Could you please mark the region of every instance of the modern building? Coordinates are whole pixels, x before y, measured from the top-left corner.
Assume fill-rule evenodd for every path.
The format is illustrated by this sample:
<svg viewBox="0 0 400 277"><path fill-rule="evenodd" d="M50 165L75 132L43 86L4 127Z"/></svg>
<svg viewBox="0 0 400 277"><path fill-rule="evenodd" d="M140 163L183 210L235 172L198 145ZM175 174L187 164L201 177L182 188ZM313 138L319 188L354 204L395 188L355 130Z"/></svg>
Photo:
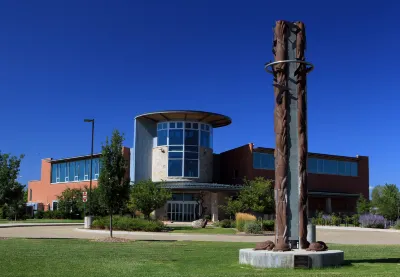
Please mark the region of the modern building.
<svg viewBox="0 0 400 277"><path fill-rule="evenodd" d="M312 153L308 153L308 162L307 166L308 172L308 209L311 216L317 211L323 211L327 213L352 213L356 211L356 202L361 193L367 200L369 197L369 159L365 156L348 157L342 156ZM261 147L255 148L253 144L249 144L215 155L215 159L220 165L220 173L218 182L234 184L242 184L245 176L248 180L257 177L264 177L267 179L274 179L275 170L274 149Z"/></svg>
<svg viewBox="0 0 400 277"><path fill-rule="evenodd" d="M244 178L251 179L259 176L274 180L274 149L268 148L254 148L253 143L218 154L213 154L213 135L214 129L228 125L232 122L229 117L213 113L197 111L165 111L140 115L135 118L135 125L134 146L132 150L131 179L135 182L146 179L151 179L155 181L165 181L168 187L173 190L173 199L162 208L156 211L156 217L177 221L189 221L196 218L202 208L207 210L201 212L209 215L214 220L223 218L225 213L218 207L224 203L225 197L235 194L242 187ZM349 213L356 212L356 202L360 194L369 197L369 176L368 157L360 156L354 157L309 153L308 166L309 211L311 216L317 211ZM204 205L199 205L199 195Z"/></svg>
<svg viewBox="0 0 400 277"><path fill-rule="evenodd" d="M149 113L137 116L134 121L134 136L133 149L123 148L124 154L128 161L130 157L130 177L133 185L138 181L150 179L155 182L163 181L173 192L173 197L166 205L154 212L158 219L176 221L193 221L201 215L209 215L213 221L222 219L226 216L220 206L225 202L225 198L239 192L243 185L244 178L251 179L259 176L274 180L274 148L255 148L252 143L218 154L213 151L214 130L231 124L231 119L226 116L214 113L199 111L179 110ZM327 212L353 213L356 209L356 202L360 194L369 197L369 158L364 156L350 157L312 153L308 154L308 168L309 212L312 216L317 210ZM68 187L73 188L81 188L89 185L88 168L89 155L56 160L48 159L42 160L42 180L29 182L29 201L34 205L44 205L45 209L55 209L58 194ZM96 154L93 166L93 186L97 186L97 180L101 165Z"/></svg>
<svg viewBox="0 0 400 277"><path fill-rule="evenodd" d="M81 156L59 159L46 158L42 159L41 170L41 176L40 180L28 181L28 205L34 206L36 210L57 210L57 198L66 188L72 188L82 189L90 186L90 155L84 155L86 156ZM97 187L97 182L101 168L100 154L94 154L92 164L92 187ZM128 165L130 160L130 148L124 147L122 150Z"/></svg>

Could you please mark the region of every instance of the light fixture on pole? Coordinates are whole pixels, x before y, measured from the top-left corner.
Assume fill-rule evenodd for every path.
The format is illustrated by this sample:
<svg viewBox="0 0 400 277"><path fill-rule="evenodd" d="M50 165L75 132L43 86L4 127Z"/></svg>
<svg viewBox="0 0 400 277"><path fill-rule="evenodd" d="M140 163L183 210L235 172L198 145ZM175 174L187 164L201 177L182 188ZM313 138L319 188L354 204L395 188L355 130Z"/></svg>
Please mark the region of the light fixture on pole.
<svg viewBox="0 0 400 277"><path fill-rule="evenodd" d="M90 166L90 182L89 191L88 204L89 204L88 211L90 217L91 215L91 206L92 200L91 202L92 186L92 171L93 153L94 135L94 124L95 120L93 119L84 119L84 123L85 122L91 123L92 127L91 147L91 151Z"/></svg>

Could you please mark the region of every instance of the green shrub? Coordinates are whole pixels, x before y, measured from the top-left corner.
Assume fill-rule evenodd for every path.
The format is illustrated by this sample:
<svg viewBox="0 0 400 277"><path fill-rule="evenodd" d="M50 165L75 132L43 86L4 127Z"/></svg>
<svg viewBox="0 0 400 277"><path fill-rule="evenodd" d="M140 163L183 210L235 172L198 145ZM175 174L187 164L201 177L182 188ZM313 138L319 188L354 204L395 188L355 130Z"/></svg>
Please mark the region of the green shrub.
<svg viewBox="0 0 400 277"><path fill-rule="evenodd" d="M158 232L164 230L164 225L161 221L153 220L147 220L138 218L134 218L118 216L113 216L113 230L132 231ZM109 217L104 217L102 218L98 218L93 221L92 228L95 229L109 229Z"/></svg>
<svg viewBox="0 0 400 277"><path fill-rule="evenodd" d="M262 230L260 222L252 221L247 221L244 227L245 232L248 234L262 234Z"/></svg>
<svg viewBox="0 0 400 277"><path fill-rule="evenodd" d="M262 230L265 231L274 231L275 224L274 220L265 220L263 221L262 222Z"/></svg>
<svg viewBox="0 0 400 277"><path fill-rule="evenodd" d="M360 215L358 214L354 214L352 217L353 225L357 227L360 225L359 221Z"/></svg>
<svg viewBox="0 0 400 277"><path fill-rule="evenodd" d="M43 219L44 215L44 211L40 210L38 212L37 210L34 214L34 218L37 219Z"/></svg>
<svg viewBox="0 0 400 277"><path fill-rule="evenodd" d="M96 217L92 223L91 228L94 229L108 229L109 225L109 218L107 217Z"/></svg>
<svg viewBox="0 0 400 277"><path fill-rule="evenodd" d="M345 223L346 227L350 224L352 224L353 220L352 222L352 217L350 217L346 215L344 218Z"/></svg>
<svg viewBox="0 0 400 277"><path fill-rule="evenodd" d="M337 216L334 212L331 216L331 224L335 226L340 226L341 222L341 220L340 216Z"/></svg>
<svg viewBox="0 0 400 277"><path fill-rule="evenodd" d="M7 215L6 214L6 208L3 206L1 206L0 209L0 219L6 219Z"/></svg>
<svg viewBox="0 0 400 277"><path fill-rule="evenodd" d="M204 218L205 219L209 221L211 220L211 215L205 215Z"/></svg>
<svg viewBox="0 0 400 277"><path fill-rule="evenodd" d="M400 230L400 220L396 221L398 222L392 227L395 229Z"/></svg>
<svg viewBox="0 0 400 277"><path fill-rule="evenodd" d="M234 221L227 219L223 219L225 220L220 221L218 225L219 227L226 228L234 228Z"/></svg>

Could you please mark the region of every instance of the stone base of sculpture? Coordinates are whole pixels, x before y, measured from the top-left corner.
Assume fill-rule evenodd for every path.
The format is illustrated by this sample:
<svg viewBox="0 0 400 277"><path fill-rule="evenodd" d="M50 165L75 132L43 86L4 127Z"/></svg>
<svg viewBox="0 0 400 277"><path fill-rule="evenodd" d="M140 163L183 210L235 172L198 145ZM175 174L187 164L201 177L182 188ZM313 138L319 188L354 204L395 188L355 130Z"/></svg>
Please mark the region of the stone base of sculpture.
<svg viewBox="0 0 400 277"><path fill-rule="evenodd" d="M300 250L295 250L283 252L277 252L265 250L255 250L250 248L248 249L240 249L239 254L239 263L253 266L259 268L300 268L305 269L331 267L337 267L342 265L344 260L344 252L339 250L314 251Z"/></svg>

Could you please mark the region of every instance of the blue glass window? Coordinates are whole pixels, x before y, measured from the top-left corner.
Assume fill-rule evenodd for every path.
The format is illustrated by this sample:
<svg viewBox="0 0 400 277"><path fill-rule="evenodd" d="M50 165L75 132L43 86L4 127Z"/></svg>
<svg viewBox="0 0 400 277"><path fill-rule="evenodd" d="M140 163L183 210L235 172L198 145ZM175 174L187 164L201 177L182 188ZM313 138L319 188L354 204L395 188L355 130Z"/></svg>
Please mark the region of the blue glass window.
<svg viewBox="0 0 400 277"><path fill-rule="evenodd" d="M185 159L185 174L183 174L187 177L198 177L198 160L189 160Z"/></svg>
<svg viewBox="0 0 400 277"><path fill-rule="evenodd" d="M51 167L51 183L56 183L56 174L57 166L56 164L52 164Z"/></svg>
<svg viewBox="0 0 400 277"><path fill-rule="evenodd" d="M317 159L313 158L308 158L308 172L312 173L316 173L318 172Z"/></svg>
<svg viewBox="0 0 400 277"><path fill-rule="evenodd" d="M275 166L274 165L274 158L273 154L268 153L264 153L254 152L253 155L253 168L258 169L271 169L273 170Z"/></svg>
<svg viewBox="0 0 400 277"><path fill-rule="evenodd" d="M182 176L182 159L169 159L168 166L168 176Z"/></svg>
<svg viewBox="0 0 400 277"><path fill-rule="evenodd" d="M66 163L61 163L60 165L59 163L60 169L60 182L65 182L65 178L66 174L65 175L66 167Z"/></svg>
<svg viewBox="0 0 400 277"><path fill-rule="evenodd" d="M90 180L90 167L91 161L89 158L87 161L86 159L85 166L85 174L84 179L86 180Z"/></svg>
<svg viewBox="0 0 400 277"><path fill-rule="evenodd" d="M183 146L169 146L169 151L183 151Z"/></svg>
<svg viewBox="0 0 400 277"><path fill-rule="evenodd" d="M169 153L169 158L172 159L182 159L183 157L183 152L169 152L168 155Z"/></svg>
<svg viewBox="0 0 400 277"><path fill-rule="evenodd" d="M342 161L326 159L308 158L308 173L329 174L347 176L358 176L358 166L357 162Z"/></svg>
<svg viewBox="0 0 400 277"><path fill-rule="evenodd" d="M200 144L201 146L210 148L210 133L206 131L201 131Z"/></svg>
<svg viewBox="0 0 400 277"><path fill-rule="evenodd" d="M172 145L182 145L183 143L183 130L178 129L174 129L169 131L169 144Z"/></svg>
<svg viewBox="0 0 400 277"><path fill-rule="evenodd" d="M158 131L157 145L168 145L168 176L191 177L198 177L199 171L198 167L199 163L199 146L212 148L212 128L207 124L195 122L162 122L157 124L157 133ZM197 165L196 169L194 169L196 163ZM188 166L187 170L184 166ZM199 131L200 128L203 131Z"/></svg>
<svg viewBox="0 0 400 277"><path fill-rule="evenodd" d="M168 131L166 130L158 130L157 133L157 144L158 146L167 145L167 137Z"/></svg>
<svg viewBox="0 0 400 277"><path fill-rule="evenodd" d="M339 161L338 164L338 175L346 175L346 163L343 161Z"/></svg>
<svg viewBox="0 0 400 277"><path fill-rule="evenodd" d="M183 195L182 193L177 194L173 193L175 194L172 194L172 200L175 201L183 201L184 196Z"/></svg>
<svg viewBox="0 0 400 277"><path fill-rule="evenodd" d="M338 174L337 165L337 161L333 160L324 160L323 163L324 169L323 173L328 174Z"/></svg>
<svg viewBox="0 0 400 277"><path fill-rule="evenodd" d="M75 162L69 162L69 182L70 182L74 181L75 171Z"/></svg>
<svg viewBox="0 0 400 277"><path fill-rule="evenodd" d="M198 159L198 152L185 152L185 159Z"/></svg>
<svg viewBox="0 0 400 277"><path fill-rule="evenodd" d="M83 181L84 180L85 166L85 161L84 160L76 162L79 164L79 181Z"/></svg>
<svg viewBox="0 0 400 277"><path fill-rule="evenodd" d="M185 151L196 152L198 152L198 146L185 146Z"/></svg>
<svg viewBox="0 0 400 277"><path fill-rule="evenodd" d="M358 176L358 164L356 162L352 162L351 165L351 176Z"/></svg>
<svg viewBox="0 0 400 277"><path fill-rule="evenodd" d="M198 132L198 130L185 130L185 145L198 145L199 141Z"/></svg>
<svg viewBox="0 0 400 277"><path fill-rule="evenodd" d="M186 193L184 194L183 195L183 200L186 201L193 201L193 199L194 199L192 194L188 194Z"/></svg>

